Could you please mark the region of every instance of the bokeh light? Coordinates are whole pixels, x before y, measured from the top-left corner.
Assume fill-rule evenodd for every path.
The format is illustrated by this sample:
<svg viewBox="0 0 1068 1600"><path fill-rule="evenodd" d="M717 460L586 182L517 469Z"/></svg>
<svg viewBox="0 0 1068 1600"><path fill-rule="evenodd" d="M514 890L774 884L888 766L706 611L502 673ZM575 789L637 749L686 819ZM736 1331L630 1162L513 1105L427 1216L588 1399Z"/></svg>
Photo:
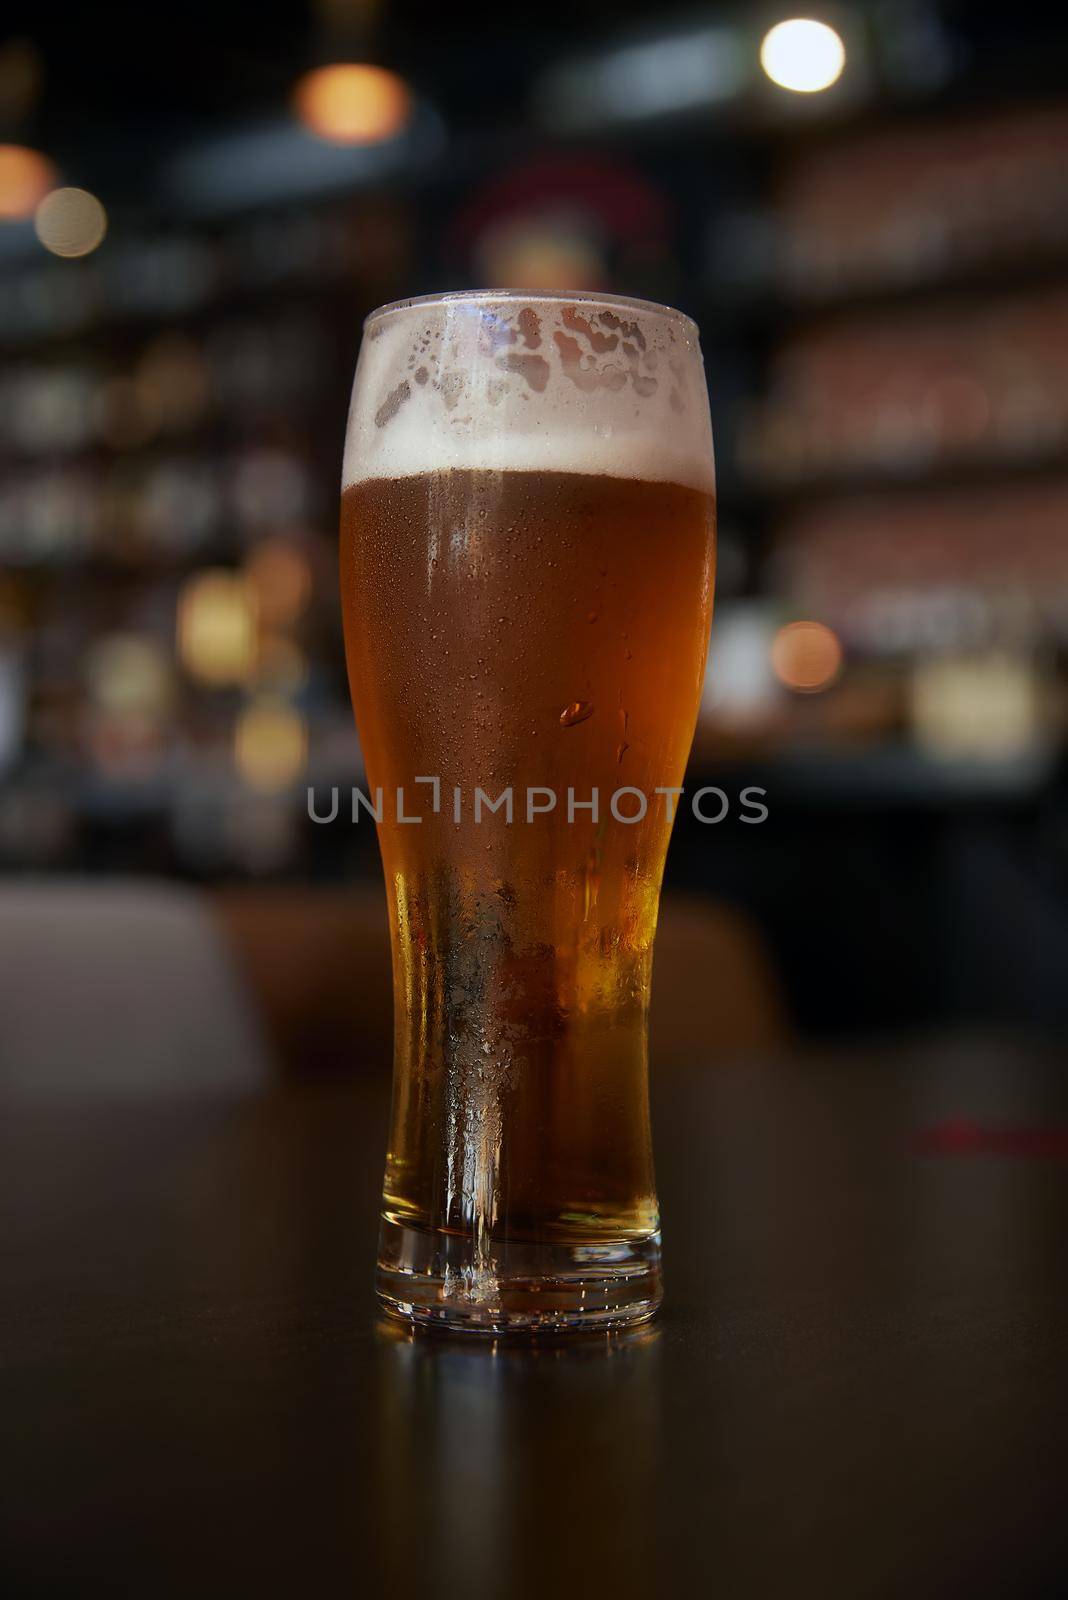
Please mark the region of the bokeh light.
<svg viewBox="0 0 1068 1600"><path fill-rule="evenodd" d="M962 656L933 657L917 662L911 675L910 704L912 728L918 745L936 758L1018 759L1034 746L1041 730L1042 712L1039 682L1032 663L1003 651L993 650Z"/></svg>
<svg viewBox="0 0 1068 1600"><path fill-rule="evenodd" d="M191 576L186 582L179 597L177 627L179 656L190 675L208 686L217 687L247 682L254 672L256 652L256 625L255 608L248 584L241 575L224 569L207 569Z"/></svg>
<svg viewBox="0 0 1068 1600"><path fill-rule="evenodd" d="M843 40L834 29L825 23L809 18L794 18L778 23L764 36L760 52L761 65L769 78L779 87L798 93L815 93L826 89L836 82L844 68L846 56Z"/></svg>
<svg viewBox="0 0 1068 1600"><path fill-rule="evenodd" d="M297 694L307 685L310 674L309 662L305 653L297 643L285 635L269 633L260 638L257 669L257 681L262 688L269 688L280 693Z"/></svg>
<svg viewBox="0 0 1068 1600"><path fill-rule="evenodd" d="M252 701L239 715L235 732L235 760L242 777L251 787L268 792L286 788L296 781L304 769L307 757L307 729L304 717L285 700L274 696L264 695Z"/></svg>
<svg viewBox="0 0 1068 1600"><path fill-rule="evenodd" d="M27 147L11 144L0 144L0 220L15 221L28 219L55 184L58 176L55 167L45 156Z"/></svg>
<svg viewBox="0 0 1068 1600"><path fill-rule="evenodd" d="M410 116L410 94L405 84L395 73L369 64L346 63L332 65L313 70L300 79L294 92L294 104L299 119L316 136L332 143L362 145L379 143L394 137L403 130Z"/></svg>
<svg viewBox="0 0 1068 1600"><path fill-rule="evenodd" d="M771 647L771 662L775 674L786 687L799 692L812 693L828 688L838 677L843 659L842 646L836 634L824 624L813 621L797 621L781 627L774 636Z"/></svg>
<svg viewBox="0 0 1068 1600"><path fill-rule="evenodd" d="M101 244L107 231L107 215L102 203L87 190L75 187L63 187L52 190L39 202L35 214L35 230L40 241L51 253L64 258L78 258L89 254Z"/></svg>
<svg viewBox="0 0 1068 1600"><path fill-rule="evenodd" d="M170 703L172 692L171 664L157 642L151 638L134 634L108 634L99 639L87 655L85 669L92 698L100 708L116 715L140 715L157 719L162 717Z"/></svg>
<svg viewBox="0 0 1068 1600"><path fill-rule="evenodd" d="M247 562L247 576L256 594L258 612L262 622L277 626L291 625L302 614L310 596L313 581L306 554L291 541L282 537L272 537L259 544Z"/></svg>
<svg viewBox="0 0 1068 1600"><path fill-rule="evenodd" d="M518 289L539 290L555 289L574 290L596 289L607 280L608 272L601 248L586 228L572 217L556 219L519 217L506 219L488 229L478 242L478 259L484 281L506 283Z"/></svg>

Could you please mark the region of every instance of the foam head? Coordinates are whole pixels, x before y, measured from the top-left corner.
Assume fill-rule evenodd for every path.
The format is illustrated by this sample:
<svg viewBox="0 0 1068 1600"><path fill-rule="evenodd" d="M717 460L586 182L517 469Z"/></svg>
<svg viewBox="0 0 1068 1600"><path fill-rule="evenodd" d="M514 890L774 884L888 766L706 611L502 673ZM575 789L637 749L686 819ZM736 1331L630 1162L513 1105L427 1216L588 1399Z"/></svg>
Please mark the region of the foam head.
<svg viewBox="0 0 1068 1600"><path fill-rule="evenodd" d="M356 373L346 443L342 484L456 469L568 471L679 483L712 492L714 475L708 402L696 325L679 313L644 302L592 296L523 296L513 292L437 296L382 308L368 319Z"/></svg>

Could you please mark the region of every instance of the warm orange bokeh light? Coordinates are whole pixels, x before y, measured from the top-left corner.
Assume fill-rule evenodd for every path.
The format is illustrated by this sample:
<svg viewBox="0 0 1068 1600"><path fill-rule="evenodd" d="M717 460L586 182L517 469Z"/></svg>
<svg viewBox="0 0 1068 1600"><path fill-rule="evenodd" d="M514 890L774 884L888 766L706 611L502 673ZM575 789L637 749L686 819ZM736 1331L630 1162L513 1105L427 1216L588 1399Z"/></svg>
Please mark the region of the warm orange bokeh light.
<svg viewBox="0 0 1068 1600"><path fill-rule="evenodd" d="M812 621L796 621L779 629L772 640L771 660L774 673L785 686L798 692L817 692L830 686L840 673L843 656L842 646L836 634L824 624Z"/></svg>
<svg viewBox="0 0 1068 1600"><path fill-rule="evenodd" d="M487 229L479 243L478 255L484 281L505 283L519 289L595 290L606 280L606 266L597 244L564 221L558 223L550 218L540 219L520 218Z"/></svg>
<svg viewBox="0 0 1068 1600"><path fill-rule="evenodd" d="M410 96L407 87L399 77L385 69L366 64L336 64L311 71L298 81L294 94L294 103L298 117L312 133L325 140L341 144L375 144L394 137L405 127L410 113Z"/></svg>
<svg viewBox="0 0 1068 1600"><path fill-rule="evenodd" d="M41 200L57 183L58 175L52 163L38 152L20 145L0 144L0 220L24 220L32 216Z"/></svg>
<svg viewBox="0 0 1068 1600"><path fill-rule="evenodd" d="M296 545L282 536L267 540L258 546L247 562L247 575L258 599L258 613L262 622L277 626L288 626L295 622L306 606L311 593L312 579L307 559Z"/></svg>

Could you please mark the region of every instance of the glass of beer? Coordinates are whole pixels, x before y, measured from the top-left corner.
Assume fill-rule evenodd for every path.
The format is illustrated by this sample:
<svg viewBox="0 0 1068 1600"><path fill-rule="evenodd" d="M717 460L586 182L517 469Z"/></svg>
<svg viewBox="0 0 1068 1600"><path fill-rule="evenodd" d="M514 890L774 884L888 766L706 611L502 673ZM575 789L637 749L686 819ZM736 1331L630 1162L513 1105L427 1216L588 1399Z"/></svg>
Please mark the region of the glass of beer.
<svg viewBox="0 0 1068 1600"><path fill-rule="evenodd" d="M652 1317L661 1299L660 1234L648 1111L647 1026L654 936L665 854L699 707L714 583L715 501L710 417L696 325L665 306L605 295L492 291L434 296L385 306L368 317L357 369L345 450L341 528L341 586L349 680L368 778L358 797L376 817L390 916L396 1013L393 1093L376 1287L387 1310L410 1321L486 1333L620 1327Z"/></svg>

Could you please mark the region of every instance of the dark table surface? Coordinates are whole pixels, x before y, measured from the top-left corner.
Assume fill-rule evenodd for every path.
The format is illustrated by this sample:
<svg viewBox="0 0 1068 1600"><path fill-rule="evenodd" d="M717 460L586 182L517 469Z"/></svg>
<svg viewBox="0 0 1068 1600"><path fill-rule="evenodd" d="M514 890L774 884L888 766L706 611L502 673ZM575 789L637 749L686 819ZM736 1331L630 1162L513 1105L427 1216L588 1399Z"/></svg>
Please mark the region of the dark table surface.
<svg viewBox="0 0 1068 1600"><path fill-rule="evenodd" d="M1056 1053L959 1042L659 1075L653 1099L669 1285L663 1316L636 1335L522 1348L410 1336L379 1323L370 1292L386 1101L382 1083L281 1092L241 1101L23 1105L0 1113L3 1363L0 1568L9 1594L614 1595L927 1596L1048 1594L1068 1581L1065 1518L1068 1477L1068 1073Z"/></svg>

